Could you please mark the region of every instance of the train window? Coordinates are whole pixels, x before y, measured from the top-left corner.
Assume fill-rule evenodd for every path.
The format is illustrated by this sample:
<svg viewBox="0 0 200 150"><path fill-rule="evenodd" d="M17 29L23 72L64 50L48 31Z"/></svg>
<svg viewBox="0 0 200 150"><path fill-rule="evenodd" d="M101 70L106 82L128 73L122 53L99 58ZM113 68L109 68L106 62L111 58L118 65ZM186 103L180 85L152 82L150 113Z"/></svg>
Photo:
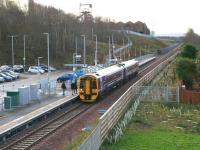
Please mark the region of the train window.
<svg viewBox="0 0 200 150"><path fill-rule="evenodd" d="M97 80L93 80L92 83L92 89L96 89L97 88L96 81Z"/></svg>
<svg viewBox="0 0 200 150"><path fill-rule="evenodd" d="M82 80L80 82L80 88L85 88L85 82L86 81Z"/></svg>

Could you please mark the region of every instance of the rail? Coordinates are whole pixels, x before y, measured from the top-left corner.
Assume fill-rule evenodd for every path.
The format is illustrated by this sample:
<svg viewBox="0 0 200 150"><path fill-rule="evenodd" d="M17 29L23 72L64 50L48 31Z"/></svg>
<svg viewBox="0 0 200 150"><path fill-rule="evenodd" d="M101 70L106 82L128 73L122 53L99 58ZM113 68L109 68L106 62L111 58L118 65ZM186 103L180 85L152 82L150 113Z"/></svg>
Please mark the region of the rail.
<svg viewBox="0 0 200 150"><path fill-rule="evenodd" d="M96 146L94 147L92 139L94 139L94 134L92 133L96 133L95 129L88 138L82 143L78 149L79 150L84 150L89 149L98 150L100 147L102 143L109 133L110 131L121 117L124 113L127 107L130 103L130 102L134 100L134 98L138 92L138 91L142 90L141 87L146 84L154 78L168 63L174 59L179 52L179 51L176 50L182 45L179 45L172 51L167 55L170 56L170 57L161 63L151 71L131 86L115 103L100 117L99 122L97 126L99 126L101 127L100 136L99 134L100 139L96 140L101 142L95 143Z"/></svg>

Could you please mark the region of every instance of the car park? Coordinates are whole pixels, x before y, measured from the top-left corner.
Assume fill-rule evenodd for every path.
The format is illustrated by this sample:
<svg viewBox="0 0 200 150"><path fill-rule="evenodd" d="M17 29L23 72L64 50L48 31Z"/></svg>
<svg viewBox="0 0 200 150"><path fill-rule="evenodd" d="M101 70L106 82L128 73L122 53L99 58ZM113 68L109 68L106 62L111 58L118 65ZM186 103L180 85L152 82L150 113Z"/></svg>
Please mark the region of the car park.
<svg viewBox="0 0 200 150"><path fill-rule="evenodd" d="M28 70L29 73L38 74L38 73L42 73L42 75L45 71L40 67L36 66L30 66Z"/></svg>

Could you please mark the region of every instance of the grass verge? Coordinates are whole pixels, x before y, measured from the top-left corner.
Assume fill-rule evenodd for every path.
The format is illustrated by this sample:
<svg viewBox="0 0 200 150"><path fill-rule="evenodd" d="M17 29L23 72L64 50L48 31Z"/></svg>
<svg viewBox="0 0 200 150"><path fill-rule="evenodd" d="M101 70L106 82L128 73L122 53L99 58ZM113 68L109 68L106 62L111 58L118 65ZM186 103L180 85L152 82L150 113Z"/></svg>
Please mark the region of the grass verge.
<svg viewBox="0 0 200 150"><path fill-rule="evenodd" d="M105 141L100 150L135 150L133 149L142 150L180 150L178 149L185 150L199 150L200 146L200 106L182 105L176 106L178 105L166 105L158 103L142 103L139 108L133 120L127 128L125 132L120 141L116 144L110 144Z"/></svg>

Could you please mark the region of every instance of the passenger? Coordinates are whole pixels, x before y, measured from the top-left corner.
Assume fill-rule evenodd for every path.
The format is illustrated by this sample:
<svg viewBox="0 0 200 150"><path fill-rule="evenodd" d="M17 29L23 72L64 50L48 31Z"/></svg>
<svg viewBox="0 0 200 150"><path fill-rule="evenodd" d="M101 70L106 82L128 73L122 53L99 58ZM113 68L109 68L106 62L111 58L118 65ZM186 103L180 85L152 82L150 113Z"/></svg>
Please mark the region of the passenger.
<svg viewBox="0 0 200 150"><path fill-rule="evenodd" d="M77 94L77 79L75 79L74 87L75 89L75 94Z"/></svg>
<svg viewBox="0 0 200 150"><path fill-rule="evenodd" d="M72 80L71 84L72 96L74 94L75 86L74 82L75 84L75 82L76 81Z"/></svg>
<svg viewBox="0 0 200 150"><path fill-rule="evenodd" d="M66 86L63 80L61 87L63 91L63 97L65 94Z"/></svg>

